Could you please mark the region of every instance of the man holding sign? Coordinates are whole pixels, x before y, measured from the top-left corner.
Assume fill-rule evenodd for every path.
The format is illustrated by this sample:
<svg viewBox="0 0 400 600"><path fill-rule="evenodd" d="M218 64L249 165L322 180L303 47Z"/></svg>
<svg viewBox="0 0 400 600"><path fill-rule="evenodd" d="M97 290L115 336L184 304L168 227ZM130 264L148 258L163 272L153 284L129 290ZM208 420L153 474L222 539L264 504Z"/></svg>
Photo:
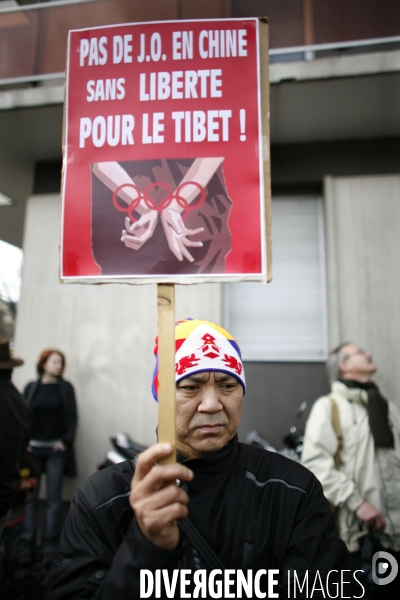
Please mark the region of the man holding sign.
<svg viewBox="0 0 400 600"><path fill-rule="evenodd" d="M220 326L204 321L189 320L178 322L175 329L176 428L178 463L157 465L172 452L171 444L156 444L142 453L134 465L128 461L97 473L87 480L75 494L48 582L48 600L87 598L118 599L174 597L257 597L262 598L315 597L339 597L362 597L363 589L352 569L350 556L343 542L338 538L333 516L316 478L302 466L279 455L238 443L237 435L246 383L240 350L232 336ZM153 382L153 395L157 398L158 374L156 366Z"/></svg>

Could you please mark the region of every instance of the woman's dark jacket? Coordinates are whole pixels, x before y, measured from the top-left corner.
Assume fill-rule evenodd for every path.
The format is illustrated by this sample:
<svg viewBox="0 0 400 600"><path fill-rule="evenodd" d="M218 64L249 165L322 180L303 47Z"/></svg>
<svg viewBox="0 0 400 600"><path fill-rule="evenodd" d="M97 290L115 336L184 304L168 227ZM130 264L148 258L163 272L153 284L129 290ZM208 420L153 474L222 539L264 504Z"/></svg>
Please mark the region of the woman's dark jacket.
<svg viewBox="0 0 400 600"><path fill-rule="evenodd" d="M295 569L300 577L309 572L310 578L318 569L323 580L331 569L351 569L351 558L343 541L338 538L333 516L320 484L312 473L300 465L277 454L241 444L235 438L220 451L202 458L188 460L184 463L194 471L194 479L188 485L189 505L189 518L227 569L280 569L282 598L288 598L286 588L288 571ZM206 567L200 554L196 553L183 532L180 546L175 551L157 548L144 538L137 525L129 501L134 466L127 461L100 471L89 478L75 493L49 577L46 600L75 600L79 599L128 600L140 598L140 569L169 569ZM314 598L327 596L316 593Z"/></svg>
<svg viewBox="0 0 400 600"><path fill-rule="evenodd" d="M65 474L69 477L76 477L76 466L73 445L77 423L77 410L74 389L71 383L60 377L58 380L62 402L63 412L63 417L65 426L64 433L62 437L62 441L66 447L67 456L65 466ZM40 378L35 381L29 382L25 387L23 393L25 400L30 407L39 388L41 382Z"/></svg>

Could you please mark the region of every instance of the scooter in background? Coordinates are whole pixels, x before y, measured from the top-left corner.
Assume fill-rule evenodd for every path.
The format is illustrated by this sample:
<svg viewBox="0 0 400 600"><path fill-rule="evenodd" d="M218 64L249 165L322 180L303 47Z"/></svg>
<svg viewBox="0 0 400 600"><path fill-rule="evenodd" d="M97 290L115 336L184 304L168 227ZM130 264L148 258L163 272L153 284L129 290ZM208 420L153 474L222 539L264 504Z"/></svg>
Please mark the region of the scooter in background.
<svg viewBox="0 0 400 600"><path fill-rule="evenodd" d="M102 463L98 466L98 470L100 470L127 460L131 460L146 449L146 446L141 445L133 441L130 436L122 432L118 432L116 437L111 437L110 440L113 446L113 449L108 451Z"/></svg>
<svg viewBox="0 0 400 600"><path fill-rule="evenodd" d="M290 427L289 432L282 439L282 440L286 447L279 451L274 447L265 439L261 435L258 431L254 430L248 432L245 438L245 443L251 445L260 446L269 451L278 453L298 462L300 461L303 444L303 435L299 434L299 422L308 404L304 401L299 404L296 420L294 425Z"/></svg>

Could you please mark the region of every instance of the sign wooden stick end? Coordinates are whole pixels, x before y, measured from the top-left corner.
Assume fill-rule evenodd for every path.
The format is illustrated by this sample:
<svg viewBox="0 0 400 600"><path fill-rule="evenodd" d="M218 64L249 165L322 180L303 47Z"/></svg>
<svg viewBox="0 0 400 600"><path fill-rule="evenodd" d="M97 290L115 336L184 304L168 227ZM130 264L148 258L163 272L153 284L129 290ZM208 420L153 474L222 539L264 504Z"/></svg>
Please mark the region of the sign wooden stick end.
<svg viewBox="0 0 400 600"><path fill-rule="evenodd" d="M175 385L175 288L174 284L157 284L158 335L158 442L167 442L171 444L173 448L173 452L165 459L161 461L163 464L175 462L176 458Z"/></svg>

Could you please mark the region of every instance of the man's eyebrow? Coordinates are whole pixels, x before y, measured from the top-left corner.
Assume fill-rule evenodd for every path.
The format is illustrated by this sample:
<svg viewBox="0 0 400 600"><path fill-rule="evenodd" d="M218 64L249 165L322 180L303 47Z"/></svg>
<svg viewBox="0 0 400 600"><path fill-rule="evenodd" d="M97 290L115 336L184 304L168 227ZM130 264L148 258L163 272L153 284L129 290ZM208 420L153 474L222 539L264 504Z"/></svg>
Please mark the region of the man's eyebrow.
<svg viewBox="0 0 400 600"><path fill-rule="evenodd" d="M196 373L188 376L178 382L178 385L182 383L188 382L192 382L201 383L206 381L209 377L209 373L202 372L200 373ZM205 376L208 375L208 378Z"/></svg>
<svg viewBox="0 0 400 600"><path fill-rule="evenodd" d="M223 381L230 380L236 381L236 378L232 375L228 373L222 372L216 372L215 375L215 380L219 382Z"/></svg>

